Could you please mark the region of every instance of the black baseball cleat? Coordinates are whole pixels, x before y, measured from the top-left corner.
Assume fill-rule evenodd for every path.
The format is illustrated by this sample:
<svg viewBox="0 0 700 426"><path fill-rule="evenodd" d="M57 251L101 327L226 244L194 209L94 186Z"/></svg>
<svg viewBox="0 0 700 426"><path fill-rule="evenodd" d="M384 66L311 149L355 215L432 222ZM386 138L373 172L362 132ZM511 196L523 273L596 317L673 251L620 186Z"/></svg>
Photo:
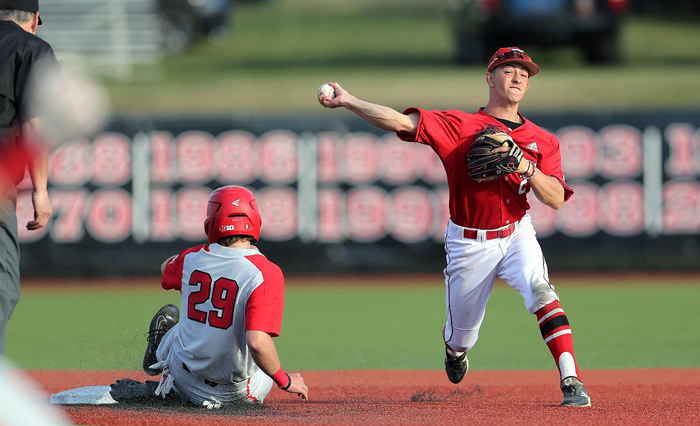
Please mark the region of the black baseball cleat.
<svg viewBox="0 0 700 426"><path fill-rule="evenodd" d="M179 310L177 306L169 304L162 307L155 315L151 321L147 337L148 343L143 360L143 368L145 373L151 376L160 375L160 370L155 370L148 368L153 364L157 363L156 352L163 337L171 328L179 322Z"/></svg>
<svg viewBox="0 0 700 426"><path fill-rule="evenodd" d="M454 357L449 354L446 348L445 364L445 368L448 378L452 383L456 384L460 382L464 377L468 370L468 363L467 354L465 351L460 357Z"/></svg>
<svg viewBox="0 0 700 426"><path fill-rule="evenodd" d="M561 382L561 387L564 397L561 403L561 406L591 407L591 401L582 382L575 376L565 377Z"/></svg>

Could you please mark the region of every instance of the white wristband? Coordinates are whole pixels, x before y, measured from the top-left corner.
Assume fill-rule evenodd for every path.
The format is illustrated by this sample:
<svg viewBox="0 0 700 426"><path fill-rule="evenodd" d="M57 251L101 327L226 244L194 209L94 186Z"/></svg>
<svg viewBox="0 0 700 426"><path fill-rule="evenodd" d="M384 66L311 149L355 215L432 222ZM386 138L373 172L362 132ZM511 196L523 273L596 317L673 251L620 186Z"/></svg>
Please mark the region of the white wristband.
<svg viewBox="0 0 700 426"><path fill-rule="evenodd" d="M535 163L530 160L527 160L533 168L533 173L528 178L526 175L529 171L529 166L528 168L525 173L526 174L521 174L520 177L523 180L530 180L536 173L537 168L536 167Z"/></svg>

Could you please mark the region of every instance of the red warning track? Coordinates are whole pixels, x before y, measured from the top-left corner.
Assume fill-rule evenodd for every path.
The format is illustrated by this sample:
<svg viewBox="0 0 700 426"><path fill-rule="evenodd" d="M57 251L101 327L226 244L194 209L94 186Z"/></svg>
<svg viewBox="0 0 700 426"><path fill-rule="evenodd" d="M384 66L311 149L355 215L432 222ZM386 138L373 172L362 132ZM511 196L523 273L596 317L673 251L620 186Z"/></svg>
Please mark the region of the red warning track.
<svg viewBox="0 0 700 426"><path fill-rule="evenodd" d="M265 409L224 416L217 412L197 409L179 410L163 407L136 410L114 406L65 406L65 412L76 425L148 425L261 424L305 425L310 424L362 424L385 425L420 424L495 424L540 425L544 423L587 425L700 425L700 369L587 370L583 378L594 404L589 408L560 407L561 393L558 388L557 372L525 371L471 371L460 385L451 385L440 371L393 371L379 370L308 372L303 373L310 390L310 401L303 402L294 396L274 389L265 401ZM107 385L122 377L143 381L150 379L142 373L123 371L32 371L28 372L48 394L82 386Z"/></svg>

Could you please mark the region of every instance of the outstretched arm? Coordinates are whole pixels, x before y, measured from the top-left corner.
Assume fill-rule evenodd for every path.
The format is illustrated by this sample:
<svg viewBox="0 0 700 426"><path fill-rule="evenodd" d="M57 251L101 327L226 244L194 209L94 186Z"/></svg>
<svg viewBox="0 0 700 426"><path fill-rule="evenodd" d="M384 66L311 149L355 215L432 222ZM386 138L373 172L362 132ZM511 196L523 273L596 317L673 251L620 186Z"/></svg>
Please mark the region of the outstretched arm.
<svg viewBox="0 0 700 426"><path fill-rule="evenodd" d="M330 84L335 90L336 97L332 98L319 92L318 100L321 105L328 108L332 108L343 107L355 113L367 121L375 126L385 130L404 134L412 138L415 137L419 119L419 113L403 114L389 107L371 103L355 97L345 90L338 83L332 82Z"/></svg>
<svg viewBox="0 0 700 426"><path fill-rule="evenodd" d="M255 362L264 373L273 378L278 385L282 387L288 383L279 383L280 379L275 377L277 373L282 372L281 365L272 337L268 333L257 330L246 330L246 339L247 345ZM290 393L297 393L304 400L308 400L308 389L300 373L287 373L290 382L285 390Z"/></svg>

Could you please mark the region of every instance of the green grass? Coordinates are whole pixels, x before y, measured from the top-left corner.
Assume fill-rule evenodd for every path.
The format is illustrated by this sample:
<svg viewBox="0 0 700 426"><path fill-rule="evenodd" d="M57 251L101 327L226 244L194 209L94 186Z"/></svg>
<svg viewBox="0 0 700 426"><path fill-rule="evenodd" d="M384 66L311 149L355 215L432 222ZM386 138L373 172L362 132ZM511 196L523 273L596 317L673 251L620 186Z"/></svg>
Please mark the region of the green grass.
<svg viewBox="0 0 700 426"><path fill-rule="evenodd" d="M257 5L241 5L234 17L234 31L221 45L201 44L185 54L167 56L158 70L159 79L136 82L108 82L116 113L273 114L293 112L323 113L316 101L316 89L324 82L335 80L360 97L400 109L411 104L434 108L459 108L470 110L483 105L487 97L483 65L464 67L451 62L452 40L445 3L405 2L390 0L379 2L321 2L314 0L280 0ZM533 81L522 110L597 110L698 107L700 89L693 81L700 58L700 26L693 22L672 22L631 17L623 26L622 42L626 61L617 67L592 67L584 62L580 53L572 48L528 49L542 66L542 72Z"/></svg>
<svg viewBox="0 0 700 426"><path fill-rule="evenodd" d="M284 365L290 370L363 369L442 369L443 348L440 333L444 320L444 294L441 279L422 285L382 287L381 282L365 287L334 284L306 286L294 281L288 285L282 336L276 340ZM104 288L58 291L27 288L10 323L6 355L24 369L140 369L148 324L154 312L165 303L179 304L179 293L151 290ZM700 325L696 315L700 286L680 285L671 279L654 287L647 284L616 286L612 283L563 282L558 285L559 294L573 328L576 351L580 367L585 369L653 367L700 367L700 335L695 332ZM539 334L534 317L526 312L520 296L512 289L499 284L492 295L477 345L469 354L473 369L553 369L553 361Z"/></svg>

